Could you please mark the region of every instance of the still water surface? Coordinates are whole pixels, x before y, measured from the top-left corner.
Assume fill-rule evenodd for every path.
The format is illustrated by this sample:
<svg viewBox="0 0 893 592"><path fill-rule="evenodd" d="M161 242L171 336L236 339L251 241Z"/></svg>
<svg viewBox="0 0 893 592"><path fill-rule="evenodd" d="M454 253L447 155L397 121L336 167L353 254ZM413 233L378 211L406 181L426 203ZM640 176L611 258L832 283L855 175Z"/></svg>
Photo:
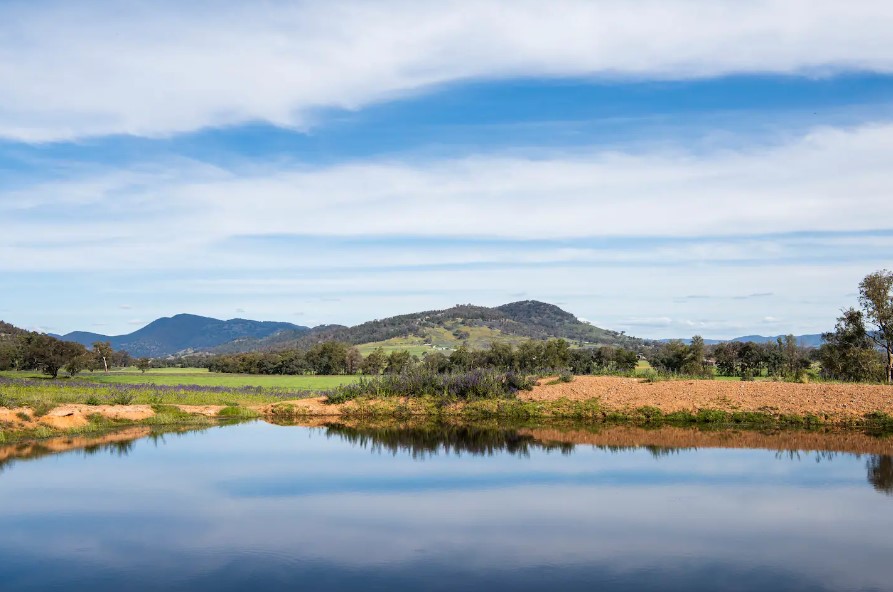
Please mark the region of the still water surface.
<svg viewBox="0 0 893 592"><path fill-rule="evenodd" d="M787 453L756 449L682 449L627 446L545 445L515 431L446 430L442 432L285 427L256 422L81 451L7 462L0 471L0 589L7 591L85 589L95 592L130 590L561 590L893 590L893 468L890 455L838 453Z"/></svg>

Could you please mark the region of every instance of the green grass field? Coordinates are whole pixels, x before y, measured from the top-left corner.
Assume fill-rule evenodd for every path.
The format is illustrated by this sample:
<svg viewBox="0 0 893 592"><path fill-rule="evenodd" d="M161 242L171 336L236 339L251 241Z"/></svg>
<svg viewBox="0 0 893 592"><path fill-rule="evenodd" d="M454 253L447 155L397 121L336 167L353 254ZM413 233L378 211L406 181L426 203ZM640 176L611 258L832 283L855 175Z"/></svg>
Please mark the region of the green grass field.
<svg viewBox="0 0 893 592"><path fill-rule="evenodd" d="M211 373L202 368L176 368L150 369L144 373L132 368L111 371L108 375L102 372L84 372L73 378L61 377L56 380L74 383L83 382L105 384L150 384L174 386L181 385L214 386L235 388L248 386L311 391L328 389L357 380L359 376L330 376L300 375L294 376L233 374ZM43 375L32 372L11 372L0 372L0 375L12 378L47 378Z"/></svg>

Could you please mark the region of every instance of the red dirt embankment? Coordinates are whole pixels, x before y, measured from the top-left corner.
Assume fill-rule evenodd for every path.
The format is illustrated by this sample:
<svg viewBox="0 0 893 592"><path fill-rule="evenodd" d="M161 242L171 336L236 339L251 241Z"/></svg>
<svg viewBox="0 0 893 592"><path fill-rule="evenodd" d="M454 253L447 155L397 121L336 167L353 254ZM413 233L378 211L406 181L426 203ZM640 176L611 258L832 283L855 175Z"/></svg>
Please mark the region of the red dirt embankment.
<svg viewBox="0 0 893 592"><path fill-rule="evenodd" d="M604 408L614 410L630 410L645 406L654 406L665 412L713 409L728 411L759 411L803 416L808 414L831 418L855 418L873 412L893 413L893 387L881 385L816 383L811 384L776 382L739 382L715 380L672 380L650 383L634 378L578 376L570 383L545 384L550 380L542 380L532 391L520 394L520 398L533 401L598 399Z"/></svg>
<svg viewBox="0 0 893 592"><path fill-rule="evenodd" d="M96 406L80 404L64 404L50 410L44 415L36 416L31 408L19 408L11 409L0 407L0 424L16 430L25 429L31 429L41 426L45 426L59 430L65 430L82 427L89 423L89 415L100 415L109 419L117 420L140 421L157 415L150 405L100 405ZM212 417L217 415L224 406L202 406L176 405L180 410L189 413Z"/></svg>

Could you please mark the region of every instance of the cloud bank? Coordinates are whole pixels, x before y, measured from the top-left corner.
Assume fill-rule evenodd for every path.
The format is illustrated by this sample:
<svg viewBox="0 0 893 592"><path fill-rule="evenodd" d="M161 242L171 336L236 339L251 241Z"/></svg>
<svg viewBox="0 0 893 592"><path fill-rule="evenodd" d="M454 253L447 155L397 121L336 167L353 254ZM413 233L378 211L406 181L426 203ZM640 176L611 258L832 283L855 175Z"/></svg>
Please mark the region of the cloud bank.
<svg viewBox="0 0 893 592"><path fill-rule="evenodd" d="M885 1L773 0L742 2L735 0L557 0L553 2L476 0L424 3L405 0L305 2L266 1L262 3L170 2L5 2L0 8L0 138L30 142L69 140L115 133L155 137L256 121L302 130L312 126L321 109L352 109L455 82L500 77L582 77L674 79L756 73L821 75L846 69L893 73L893 4Z"/></svg>
<svg viewBox="0 0 893 592"><path fill-rule="evenodd" d="M289 237L450 239L500 241L593 239L612 240L646 238L700 238L702 242L646 244L651 258L703 260L765 258L787 254L778 244L764 240L765 236L803 232L855 232L884 229L893 215L889 189L893 184L893 124L848 130L823 129L774 147L702 154L678 151L635 154L611 152L564 153L546 157L488 154L433 161L365 161L313 168L288 163L256 167L251 171L231 170L192 161L150 163L133 170L115 170L12 189L0 194L0 214L11 223L0 237L0 244L10 256L0 262L0 270L42 263L43 268L89 266L100 251L109 267L152 261L159 265L183 265L182 252L203 253L203 265L213 265L215 257L237 266L256 251L263 257L277 250L277 244L262 244L263 239L286 241ZM632 261L629 248L606 254L589 244L551 245L552 254L540 259ZM476 245L464 249L468 262L513 259L494 245ZM886 236L839 236L841 247L888 244ZM392 261L406 264L413 258L404 256ZM491 251L495 260L474 254ZM529 251L518 256L537 261Z"/></svg>

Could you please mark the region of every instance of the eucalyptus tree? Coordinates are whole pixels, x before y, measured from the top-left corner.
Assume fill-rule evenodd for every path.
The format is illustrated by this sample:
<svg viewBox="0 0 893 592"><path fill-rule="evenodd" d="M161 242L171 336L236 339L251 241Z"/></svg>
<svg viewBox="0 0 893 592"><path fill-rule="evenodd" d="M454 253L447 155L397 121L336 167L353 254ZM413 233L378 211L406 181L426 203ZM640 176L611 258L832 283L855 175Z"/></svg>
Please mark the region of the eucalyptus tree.
<svg viewBox="0 0 893 592"><path fill-rule="evenodd" d="M859 286L859 301L864 313L865 317L874 328L869 334L876 344L885 351L885 371L887 383L893 383L893 273L885 269L866 275Z"/></svg>

